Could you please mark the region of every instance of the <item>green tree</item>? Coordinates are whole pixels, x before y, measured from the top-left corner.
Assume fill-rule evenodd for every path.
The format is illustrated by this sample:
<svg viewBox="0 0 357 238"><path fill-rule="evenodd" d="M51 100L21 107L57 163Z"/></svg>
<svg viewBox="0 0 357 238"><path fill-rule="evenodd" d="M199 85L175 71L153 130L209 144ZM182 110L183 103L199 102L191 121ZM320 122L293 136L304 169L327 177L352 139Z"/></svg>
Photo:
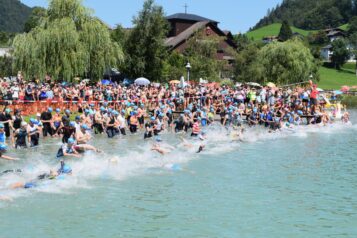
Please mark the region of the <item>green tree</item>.
<svg viewBox="0 0 357 238"><path fill-rule="evenodd" d="M0 78L5 76L9 76L13 75L12 68L12 61L11 57L3 56L4 57L0 57Z"/></svg>
<svg viewBox="0 0 357 238"><path fill-rule="evenodd" d="M31 31L31 30L39 25L42 18L46 17L47 12L45 8L39 7L34 7L30 16L26 23L25 22L24 31L27 33Z"/></svg>
<svg viewBox="0 0 357 238"><path fill-rule="evenodd" d="M346 63L349 58L350 54L350 53L347 47L346 41L343 39L337 39L332 42L332 49L333 53L331 59L331 60L334 65L336 69L340 69L342 65Z"/></svg>
<svg viewBox="0 0 357 238"><path fill-rule="evenodd" d="M258 71L260 74L259 76L266 82L273 82L280 85L300 82L308 79L311 74L316 78L318 78L318 65L314 59L309 49L300 41L295 39L283 43L279 42L269 44L263 47L258 54L257 58L257 62L262 68Z"/></svg>
<svg viewBox="0 0 357 238"><path fill-rule="evenodd" d="M319 45L323 45L328 43L329 42L329 38L327 36L326 32L322 30L315 32L309 34L308 36L308 40L310 44Z"/></svg>
<svg viewBox="0 0 357 238"><path fill-rule="evenodd" d="M357 16L355 16L351 18L349 22L348 33L351 35L357 32Z"/></svg>
<svg viewBox="0 0 357 238"><path fill-rule="evenodd" d="M292 38L293 34L288 22L285 20L284 20L281 27L278 38L279 38L280 41L284 41L283 42L288 40Z"/></svg>
<svg viewBox="0 0 357 238"><path fill-rule="evenodd" d="M211 81L220 81L220 74L223 73L224 62L216 59L217 53L220 49L219 48L220 37L211 36L210 38L207 38L203 32L198 32L187 42L187 47L183 53L192 66L190 75L191 79L189 80L194 80L198 81L200 77L201 78Z"/></svg>
<svg viewBox="0 0 357 238"><path fill-rule="evenodd" d="M92 79L100 79L107 68L118 65L119 62L123 60L123 54L121 49L117 43L112 42L108 28L98 19L92 16L91 12L83 6L81 0L50 0L46 18L41 18L41 24L28 33L17 35L13 42L14 54L14 67L18 70L22 70L27 77L43 77L47 74L51 75L55 78L70 81L77 76L88 76Z"/></svg>
<svg viewBox="0 0 357 238"><path fill-rule="evenodd" d="M261 68L257 62L258 54L260 49L259 47L256 43L252 43L248 45L241 51L236 55L234 67L234 72L236 81L241 82L250 82L252 81L257 82L261 82L260 74Z"/></svg>
<svg viewBox="0 0 357 238"><path fill-rule="evenodd" d="M124 49L127 56L124 71L129 77L134 78L144 76L155 81L163 81L163 67L167 56L167 52L164 40L168 32L169 26L164 16L163 8L155 4L153 0L146 0L144 3L143 8L139 13L137 17L135 17L133 21L134 27L130 32L125 44Z"/></svg>
<svg viewBox="0 0 357 238"><path fill-rule="evenodd" d="M350 54L354 56L356 61L356 65L355 69L356 75L357 77L357 32L356 32L350 36L349 42L351 47L350 52L351 50Z"/></svg>
<svg viewBox="0 0 357 238"><path fill-rule="evenodd" d="M242 50L246 47L251 43L251 41L247 36L246 34L242 34L238 33L240 34L234 35L234 42L236 43L237 47L237 51L241 51Z"/></svg>
<svg viewBox="0 0 357 238"><path fill-rule="evenodd" d="M111 37L113 41L118 43L121 47L122 46L124 45L127 38L127 33L125 29L120 25L116 25L116 26L111 32Z"/></svg>

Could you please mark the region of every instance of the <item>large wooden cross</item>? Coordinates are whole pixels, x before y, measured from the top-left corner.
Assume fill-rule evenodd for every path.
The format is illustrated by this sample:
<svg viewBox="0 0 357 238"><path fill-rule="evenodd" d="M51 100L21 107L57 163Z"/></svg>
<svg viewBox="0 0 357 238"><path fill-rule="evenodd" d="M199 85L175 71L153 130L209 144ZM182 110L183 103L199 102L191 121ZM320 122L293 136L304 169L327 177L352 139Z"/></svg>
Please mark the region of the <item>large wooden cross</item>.
<svg viewBox="0 0 357 238"><path fill-rule="evenodd" d="M185 14L187 14L187 11L188 7L187 2L184 6L185 10Z"/></svg>

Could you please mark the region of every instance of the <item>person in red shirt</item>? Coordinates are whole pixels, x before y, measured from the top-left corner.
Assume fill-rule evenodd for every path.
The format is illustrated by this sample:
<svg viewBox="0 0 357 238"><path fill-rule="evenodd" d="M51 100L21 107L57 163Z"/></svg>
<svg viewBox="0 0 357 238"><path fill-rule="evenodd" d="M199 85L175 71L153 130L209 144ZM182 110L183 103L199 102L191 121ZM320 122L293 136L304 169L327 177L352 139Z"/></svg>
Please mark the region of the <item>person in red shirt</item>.
<svg viewBox="0 0 357 238"><path fill-rule="evenodd" d="M316 84L312 84L314 83L310 80L311 91L310 96L310 102L311 104L316 106L318 104L318 100L317 98L319 94L319 91L317 90L317 86Z"/></svg>

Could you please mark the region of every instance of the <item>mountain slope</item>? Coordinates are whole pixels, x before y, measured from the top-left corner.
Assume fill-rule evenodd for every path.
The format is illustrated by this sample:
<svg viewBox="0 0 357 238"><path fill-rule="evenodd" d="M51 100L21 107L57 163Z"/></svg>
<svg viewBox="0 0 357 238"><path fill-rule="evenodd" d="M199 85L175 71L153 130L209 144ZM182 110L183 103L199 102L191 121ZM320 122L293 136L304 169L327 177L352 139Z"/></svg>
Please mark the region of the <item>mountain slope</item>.
<svg viewBox="0 0 357 238"><path fill-rule="evenodd" d="M275 8L271 10L269 10L267 16L261 19L253 29L257 29L273 23L279 23L286 20L292 25L302 29L309 30L324 29L332 27L336 27L348 23L352 16L357 15L357 0L283 0L283 2Z"/></svg>
<svg viewBox="0 0 357 238"><path fill-rule="evenodd" d="M256 41L258 40L262 40L263 37L272 36L278 36L281 27L281 23L276 23L265 26L264 26L260 28L246 33L247 37ZM292 31L295 32L299 33L304 36L306 36L313 31L308 31L300 29L295 27L291 27Z"/></svg>
<svg viewBox="0 0 357 238"><path fill-rule="evenodd" d="M29 7L23 4L18 0L0 0L0 31L11 32L22 32L25 24L27 20L31 13L32 9Z"/></svg>

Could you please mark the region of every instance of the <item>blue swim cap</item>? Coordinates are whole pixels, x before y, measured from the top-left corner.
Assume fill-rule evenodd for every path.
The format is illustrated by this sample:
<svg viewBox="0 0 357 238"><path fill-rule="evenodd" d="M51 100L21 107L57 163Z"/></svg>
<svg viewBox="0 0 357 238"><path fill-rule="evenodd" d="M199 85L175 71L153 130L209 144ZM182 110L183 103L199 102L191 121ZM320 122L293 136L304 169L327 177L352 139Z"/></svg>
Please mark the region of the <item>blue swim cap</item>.
<svg viewBox="0 0 357 238"><path fill-rule="evenodd" d="M72 171L71 167L67 165L64 165L61 171L62 173L67 174L71 173Z"/></svg>
<svg viewBox="0 0 357 238"><path fill-rule="evenodd" d="M109 104L106 102L104 102L103 105L106 106Z"/></svg>
<svg viewBox="0 0 357 238"><path fill-rule="evenodd" d="M75 127L75 122L71 121L69 124L69 126L74 127Z"/></svg>
<svg viewBox="0 0 357 238"><path fill-rule="evenodd" d="M159 137L157 137L155 138L156 142L162 142L162 139Z"/></svg>
<svg viewBox="0 0 357 238"><path fill-rule="evenodd" d="M7 108L5 110L6 113L10 113L11 111L11 109Z"/></svg>
<svg viewBox="0 0 357 238"><path fill-rule="evenodd" d="M125 114L126 111L124 109L120 112L123 114Z"/></svg>
<svg viewBox="0 0 357 238"><path fill-rule="evenodd" d="M197 120L201 121L201 117L197 117Z"/></svg>
<svg viewBox="0 0 357 238"><path fill-rule="evenodd" d="M152 122L153 121L156 119L153 115L151 118Z"/></svg>
<svg viewBox="0 0 357 238"><path fill-rule="evenodd" d="M75 118L75 120L80 120L80 116L77 115Z"/></svg>
<svg viewBox="0 0 357 238"><path fill-rule="evenodd" d="M109 108L108 111L110 113L114 110L111 108Z"/></svg>
<svg viewBox="0 0 357 238"><path fill-rule="evenodd" d="M36 187L36 184L31 182L27 183L24 185L25 190L26 189L32 188Z"/></svg>
<svg viewBox="0 0 357 238"><path fill-rule="evenodd" d="M59 107L58 109L57 107L56 112L59 113L60 111Z"/></svg>
<svg viewBox="0 0 357 238"><path fill-rule="evenodd" d="M159 115L158 116L162 118L163 116L164 118L164 114L163 113L159 113Z"/></svg>
<svg viewBox="0 0 357 238"><path fill-rule="evenodd" d="M85 109L85 113L89 113L90 111L87 109Z"/></svg>
<svg viewBox="0 0 357 238"><path fill-rule="evenodd" d="M136 106L134 106L134 110L137 110L139 108Z"/></svg>
<svg viewBox="0 0 357 238"><path fill-rule="evenodd" d="M81 128L85 130L89 130L90 129L86 124L82 124L81 127Z"/></svg>
<svg viewBox="0 0 357 238"><path fill-rule="evenodd" d="M178 164L173 164L171 167L171 168L173 171L177 171L181 170L181 166Z"/></svg>
<svg viewBox="0 0 357 238"><path fill-rule="evenodd" d="M94 107L95 106L92 102L92 104L90 104L90 107Z"/></svg>
<svg viewBox="0 0 357 238"><path fill-rule="evenodd" d="M34 118L30 118L30 123L35 124L36 124L37 119L36 121Z"/></svg>
<svg viewBox="0 0 357 238"><path fill-rule="evenodd" d="M253 108L253 112L256 113L257 113L258 109L257 108Z"/></svg>
<svg viewBox="0 0 357 238"><path fill-rule="evenodd" d="M69 144L74 144L75 142L76 141L72 138L69 138L68 141Z"/></svg>
<svg viewBox="0 0 357 238"><path fill-rule="evenodd" d="M297 111L298 115L301 115L299 116L303 115L303 112L301 110L299 110Z"/></svg>
<svg viewBox="0 0 357 238"><path fill-rule="evenodd" d="M4 128L4 124L0 123L0 128Z"/></svg>
<svg viewBox="0 0 357 238"><path fill-rule="evenodd" d="M105 111L105 109L102 105L102 107L100 107L100 111Z"/></svg>
<svg viewBox="0 0 357 238"><path fill-rule="evenodd" d="M7 146L4 144L0 144L0 151L4 151L7 150Z"/></svg>
<svg viewBox="0 0 357 238"><path fill-rule="evenodd" d="M66 114L70 114L72 112L70 110L66 109L65 112Z"/></svg>
<svg viewBox="0 0 357 238"><path fill-rule="evenodd" d="M48 112L50 112L50 114L53 110L50 106L48 109Z"/></svg>

